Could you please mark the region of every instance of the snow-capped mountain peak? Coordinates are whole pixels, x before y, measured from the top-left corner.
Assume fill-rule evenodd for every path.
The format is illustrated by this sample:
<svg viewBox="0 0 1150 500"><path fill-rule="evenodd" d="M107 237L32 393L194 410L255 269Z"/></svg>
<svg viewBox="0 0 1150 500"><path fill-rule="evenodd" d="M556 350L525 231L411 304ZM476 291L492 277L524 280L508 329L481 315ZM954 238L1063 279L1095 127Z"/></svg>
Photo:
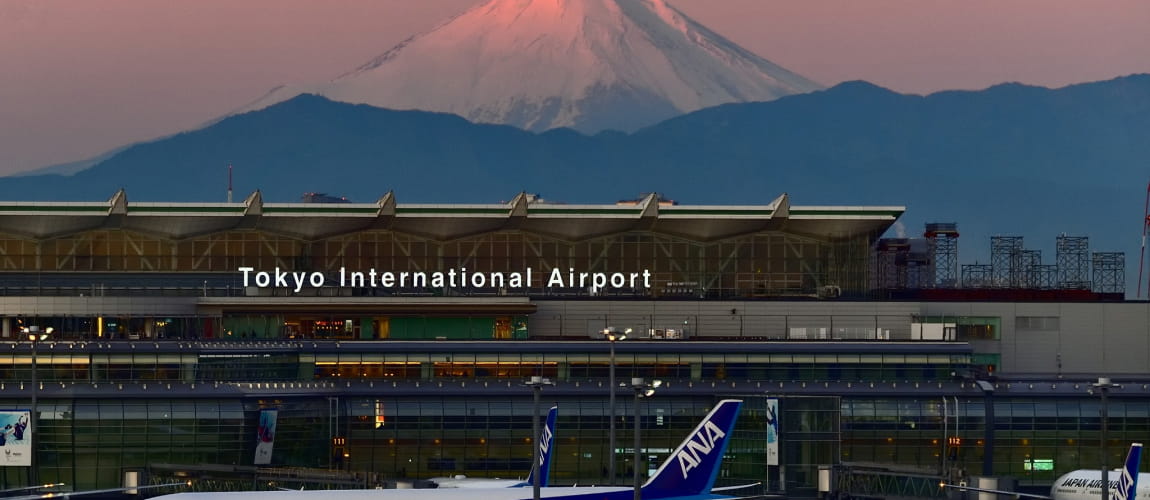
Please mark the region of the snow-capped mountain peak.
<svg viewBox="0 0 1150 500"><path fill-rule="evenodd" d="M753 54L695 22L662 0L490 0L423 34L412 37L360 67L325 84L309 87L285 87L260 100L258 108L309 91L335 100L396 109L413 109L454 113L477 122L509 124L536 131L568 126L588 133L606 129L633 130L682 113L729 102L762 101L818 89L818 85Z"/></svg>

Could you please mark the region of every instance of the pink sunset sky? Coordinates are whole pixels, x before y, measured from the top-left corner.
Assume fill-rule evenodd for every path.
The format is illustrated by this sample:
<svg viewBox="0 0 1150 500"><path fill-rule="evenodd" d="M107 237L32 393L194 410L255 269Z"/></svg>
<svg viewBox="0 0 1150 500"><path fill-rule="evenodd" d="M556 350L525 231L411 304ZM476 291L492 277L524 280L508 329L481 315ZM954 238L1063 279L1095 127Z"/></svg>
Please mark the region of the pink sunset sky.
<svg viewBox="0 0 1150 500"><path fill-rule="evenodd" d="M116 147L193 128L250 102L278 84L326 81L369 60L410 35L427 30L480 0L0 0L0 175L91 157ZM900 92L927 93L945 89L980 89L1006 80L1053 87L1150 71L1150 2L1143 0L668 0L705 26L776 63L827 86L847 80L863 79Z"/></svg>

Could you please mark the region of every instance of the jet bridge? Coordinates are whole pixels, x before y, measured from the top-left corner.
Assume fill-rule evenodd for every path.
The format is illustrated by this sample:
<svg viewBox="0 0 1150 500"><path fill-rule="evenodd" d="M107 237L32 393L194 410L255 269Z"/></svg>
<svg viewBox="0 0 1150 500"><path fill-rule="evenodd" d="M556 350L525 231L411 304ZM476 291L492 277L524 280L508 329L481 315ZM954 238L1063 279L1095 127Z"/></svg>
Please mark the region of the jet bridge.
<svg viewBox="0 0 1150 500"><path fill-rule="evenodd" d="M823 486L828 490L824 498L835 499L843 499L880 498L889 500L912 499L947 498L947 491L939 485L945 480L935 471L929 471L911 467L882 464L848 462L830 468L831 484Z"/></svg>

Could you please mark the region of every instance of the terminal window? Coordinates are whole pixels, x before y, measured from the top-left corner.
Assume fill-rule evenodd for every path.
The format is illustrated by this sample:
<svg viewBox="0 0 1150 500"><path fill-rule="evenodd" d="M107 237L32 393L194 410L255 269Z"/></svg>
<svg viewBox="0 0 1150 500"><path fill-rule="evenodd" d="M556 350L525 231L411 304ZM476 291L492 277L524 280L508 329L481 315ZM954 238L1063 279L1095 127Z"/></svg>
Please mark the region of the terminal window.
<svg viewBox="0 0 1150 500"><path fill-rule="evenodd" d="M1060 328L1060 318L1055 316L1019 316L1015 318L1015 327L1017 331L1050 332L1057 332Z"/></svg>
<svg viewBox="0 0 1150 500"><path fill-rule="evenodd" d="M961 341L966 340L999 340L1001 319L997 317L956 317L957 331L957 339Z"/></svg>

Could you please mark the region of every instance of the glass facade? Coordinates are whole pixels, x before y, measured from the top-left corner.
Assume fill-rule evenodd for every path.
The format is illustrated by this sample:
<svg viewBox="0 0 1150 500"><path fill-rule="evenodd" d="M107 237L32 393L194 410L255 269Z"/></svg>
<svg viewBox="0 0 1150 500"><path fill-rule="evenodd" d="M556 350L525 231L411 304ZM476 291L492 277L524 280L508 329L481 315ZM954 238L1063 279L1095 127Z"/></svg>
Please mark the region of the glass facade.
<svg viewBox="0 0 1150 500"><path fill-rule="evenodd" d="M245 416L245 404L239 400L216 399L149 400L45 400L38 403L37 438L40 483L60 482L82 489L119 487L124 470L146 470L149 463L193 463L234 464L242 450L255 447L246 445L250 434ZM3 467L0 471L3 476L0 486L14 487L28 484L27 467ZM4 407L27 407L27 401L0 401Z"/></svg>
<svg viewBox="0 0 1150 500"><path fill-rule="evenodd" d="M537 273L528 288L531 295L588 295L587 286L544 286L550 269L573 269L578 273L650 273L652 289L629 287L618 292L627 295L701 297L745 297L819 294L822 286L834 286L837 294L861 296L866 292L869 246L875 235L865 230L853 236L810 237L779 230L764 230L760 224L717 241L619 227L612 233L572 239L535 232L495 229L442 240L411 232L379 230L357 230L335 236L305 238L252 230L226 230L176 239L122 229L98 229L45 240L0 237L0 271L23 273L50 273L47 277L33 274L0 288L2 294L69 295L82 291L111 295L130 294L193 293L202 290L198 276L204 275L203 291L218 292L222 282L235 295L246 291L233 283L239 268L327 273L329 282L336 283L339 268L360 272L372 269L399 273L466 269L474 273L521 273L530 267ZM149 291L136 282L116 278L120 273L169 273L174 279ZM365 294L444 293L415 286L366 289ZM496 294L499 287L462 287L458 290ZM463 225L476 222L461 218L448 224ZM197 276L196 280L179 279L181 275ZM88 281L79 273L94 274ZM585 231L587 222L581 222L579 231Z"/></svg>
<svg viewBox="0 0 1150 500"><path fill-rule="evenodd" d="M523 477L530 466L531 398L449 397L334 397L243 399L216 398L44 400L39 405L40 482L63 482L81 488L117 487L125 470L149 471L157 478L182 470L196 476L196 466L251 466L260 409L279 409L272 467L344 471L358 476L368 483L466 474L472 477ZM743 411L721 472L724 484L764 480L775 489L781 480L795 495L813 494L818 466L836 462L884 464L911 467L935 474L942 466L974 475L981 473L984 429L982 399L948 399L945 414L942 399L783 396L780 402L781 470L765 466L765 395L744 395ZM1099 402L1093 399L1019 398L995 401L994 475L1018 477L1023 484L1045 485L1070 470L1098 467L1099 458ZM542 407L559 404L557 453L552 478L559 484L602 484L607 482L606 398L549 398ZM670 396L640 400L644 471L661 463L719 398ZM1141 441L1150 429L1150 401L1114 398L1109 405L1109 460L1119 465L1130 442ZM616 470L623 485L631 478L634 398L623 392L618 399ZM0 487L27 485L26 467L0 468ZM26 401L0 400L0 407L26 407Z"/></svg>
<svg viewBox="0 0 1150 500"><path fill-rule="evenodd" d="M610 373L610 355L601 349L595 352L531 352L521 343L517 352L388 352L357 352L349 344L350 352L306 352L258 347L221 349L209 342L194 350L191 346L172 352L155 352L153 343L143 343L154 352L124 352L108 353L41 347L36 358L37 379L43 382L250 382L269 381L290 382L337 379L390 380L520 380L535 374L559 380L606 380ZM637 377L692 381L752 380L763 381L925 381L950 379L952 373L970 366L972 354L882 353L712 353L659 352L653 343L648 353L618 352L615 357L617 378ZM0 380L31 380L32 352L26 351L0 352Z"/></svg>
<svg viewBox="0 0 1150 500"><path fill-rule="evenodd" d="M334 312L322 302L303 311L269 313L227 312L194 316L169 314L127 315L23 315L0 317L8 326L9 334L29 325L54 329L53 340L223 340L232 341L326 339L337 340L573 340L600 339L599 333L605 326L633 330L632 338L663 340L800 341L905 341L944 342L997 339L999 318L929 317L894 315L838 314L831 315L746 313L737 307L729 313L662 312L658 314L613 314L573 308L568 312L535 319L528 313L487 314L477 313L423 314L407 311L384 313L377 308L395 306L382 300L378 303L359 304L360 312ZM261 299L260 307L276 308L276 298ZM486 305L482 297L464 306L479 309ZM524 302L515 307L533 309L538 304ZM239 302L228 306L237 310L251 305Z"/></svg>
<svg viewBox="0 0 1150 500"><path fill-rule="evenodd" d="M233 340L256 339L288 339L395 340L524 340L528 338L528 317L520 315L443 317L431 316L350 315L318 312L309 314L291 313L272 315L256 315L230 314L222 317L220 338Z"/></svg>
<svg viewBox="0 0 1150 500"><path fill-rule="evenodd" d="M376 483L399 478L427 478L465 474L472 477L524 477L531 466L532 401L528 398L334 398L232 399L47 400L39 403L40 482L62 482L80 489L118 487L124 470L151 470L152 476L184 471L195 477L207 466L250 466L253 462L260 408L279 409L271 467L348 471ZM559 413L552 479L556 484L606 484L608 452L605 430L609 425L606 398L558 398ZM713 398L654 397L640 400L643 470L654 470L685 437L719 399ZM726 480L753 480L765 453L763 421L744 414L735 431L740 445L729 450L722 475ZM618 484L629 484L634 465L632 461L634 398L622 390L617 403L617 440L616 467ZM27 469L23 467L0 468L0 487L27 485ZM19 401L0 401L1 406L19 405ZM763 405L751 398L747 406Z"/></svg>
<svg viewBox="0 0 1150 500"><path fill-rule="evenodd" d="M957 340L961 341L982 340L999 340L1001 333L1001 317L949 316L916 316L912 325L912 338L917 338L935 340Z"/></svg>
<svg viewBox="0 0 1150 500"><path fill-rule="evenodd" d="M942 398L924 399L876 399L852 397L842 401L842 461L906 465L936 470L944 466L980 476L983 463L985 422L983 399L957 398L947 397L945 413ZM1100 462L1100 401L1095 398L994 398L994 475L1016 477L1023 484L1046 485L1064 473L1078 469L1096 469ZM1150 429L1150 401L1143 399L1112 399L1108 402L1108 461L1116 467L1122 463L1130 442L1142 442Z"/></svg>
<svg viewBox="0 0 1150 500"><path fill-rule="evenodd" d="M840 453L840 400L838 396L824 397L782 397L779 402L780 422L780 461L783 473L776 483L781 481L790 497L817 497L817 475L819 466L836 463Z"/></svg>

